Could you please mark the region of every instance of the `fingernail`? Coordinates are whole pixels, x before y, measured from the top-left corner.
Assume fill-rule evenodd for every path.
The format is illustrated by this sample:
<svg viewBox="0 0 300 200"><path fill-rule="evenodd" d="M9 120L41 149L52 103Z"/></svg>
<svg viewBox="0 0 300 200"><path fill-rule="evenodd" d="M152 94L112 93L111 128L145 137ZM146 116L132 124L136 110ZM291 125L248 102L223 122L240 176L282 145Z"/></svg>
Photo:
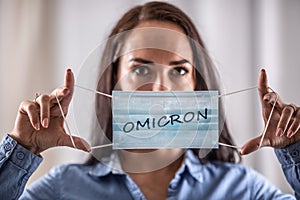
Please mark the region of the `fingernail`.
<svg viewBox="0 0 300 200"><path fill-rule="evenodd" d="M48 124L49 122L48 118L44 118L46 119L43 119L42 123L43 127L48 128Z"/></svg>
<svg viewBox="0 0 300 200"><path fill-rule="evenodd" d="M34 123L34 127L36 130L40 130L40 126L39 122L35 124Z"/></svg>
<svg viewBox="0 0 300 200"><path fill-rule="evenodd" d="M281 128L277 128L276 132L276 136L282 136L283 134L283 130Z"/></svg>
<svg viewBox="0 0 300 200"><path fill-rule="evenodd" d="M270 100L270 96L266 95L265 97L264 95L264 101L268 101L267 102Z"/></svg>
<svg viewBox="0 0 300 200"><path fill-rule="evenodd" d="M72 71L69 67L67 70L67 72L71 72Z"/></svg>
<svg viewBox="0 0 300 200"><path fill-rule="evenodd" d="M64 88L63 90L63 94L66 95L71 91L67 88Z"/></svg>
<svg viewBox="0 0 300 200"><path fill-rule="evenodd" d="M85 149L82 149L88 151L86 152L91 152L91 145L90 147L89 142L88 144L85 140L81 139L81 143L82 143Z"/></svg>
<svg viewBox="0 0 300 200"><path fill-rule="evenodd" d="M241 150L239 150L239 154L242 156L243 155L243 151Z"/></svg>
<svg viewBox="0 0 300 200"><path fill-rule="evenodd" d="M287 133L287 137L289 137L289 138L293 135L293 131L291 130L290 129Z"/></svg>

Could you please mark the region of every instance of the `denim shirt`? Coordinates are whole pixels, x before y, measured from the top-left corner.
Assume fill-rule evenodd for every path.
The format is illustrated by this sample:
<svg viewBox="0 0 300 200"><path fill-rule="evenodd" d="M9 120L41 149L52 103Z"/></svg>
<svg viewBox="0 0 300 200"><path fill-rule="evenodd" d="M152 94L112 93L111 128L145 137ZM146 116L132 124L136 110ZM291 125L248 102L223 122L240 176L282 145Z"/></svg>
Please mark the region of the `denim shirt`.
<svg viewBox="0 0 300 200"><path fill-rule="evenodd" d="M42 158L33 154L18 144L8 136L5 137L0 145L0 199L57 199L127 199L146 199L141 191L131 178L124 172L114 170L107 165L100 162L94 165L80 164L68 164L57 167L53 169L46 175L34 183L23 192L26 182L42 161ZM215 200L222 199L236 199L240 200L247 199L295 199L295 197L287 194L283 194L262 176L250 168L237 164L221 162L211 162L207 164L201 164L198 159L191 151L187 151L182 165L170 183L168 189L168 195L167 199L211 199ZM295 191L296 198L300 200L300 170L299 166L300 160L300 142L283 149L277 149L275 152L281 164L287 179ZM112 159L112 163L117 161Z"/></svg>

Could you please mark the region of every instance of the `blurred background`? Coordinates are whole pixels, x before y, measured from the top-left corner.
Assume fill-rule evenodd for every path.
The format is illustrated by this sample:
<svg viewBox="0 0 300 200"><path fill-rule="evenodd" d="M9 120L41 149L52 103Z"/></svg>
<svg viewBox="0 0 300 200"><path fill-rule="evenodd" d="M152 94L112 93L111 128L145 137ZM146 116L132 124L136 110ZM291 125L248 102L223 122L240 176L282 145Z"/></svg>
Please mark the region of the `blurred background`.
<svg viewBox="0 0 300 200"><path fill-rule="evenodd" d="M91 50L105 40L111 29L124 12L136 4L141 4L147 1L127 0L120 1L94 0L83 1L77 0L54 0L50 1L34 0L0 0L0 89L1 93L0 106L0 136L4 135L12 130L19 105L22 100L33 100L36 92L47 93L62 85L66 68L72 68L76 75L79 70L80 66ZM270 85L288 103L294 103L300 105L299 79L300 67L300 22L300 0L204 0L173 0L169 1L182 9L192 18L217 64L222 76L225 89L228 92L257 85L257 79L259 71L262 67L267 70ZM226 97L226 113L230 128L237 144L241 146L248 140L260 134L263 130L263 126L259 101L256 90ZM243 158L243 164L251 167L260 172L284 192L292 193L291 188L286 182L272 148L264 148ZM63 163L78 162L83 162L88 154L68 148L61 147L51 149L43 153L44 161L31 178L28 184L45 174L52 167Z"/></svg>

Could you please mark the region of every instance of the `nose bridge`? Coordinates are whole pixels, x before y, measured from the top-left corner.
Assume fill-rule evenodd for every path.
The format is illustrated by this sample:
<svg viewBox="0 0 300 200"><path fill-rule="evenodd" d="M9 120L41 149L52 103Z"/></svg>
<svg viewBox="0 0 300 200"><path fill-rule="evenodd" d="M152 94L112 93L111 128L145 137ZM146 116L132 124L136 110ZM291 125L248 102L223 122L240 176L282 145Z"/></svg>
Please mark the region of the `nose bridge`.
<svg viewBox="0 0 300 200"><path fill-rule="evenodd" d="M168 76L168 72L167 67L161 64L157 65L156 76L152 87L153 91L166 91L171 90L171 86L170 81Z"/></svg>

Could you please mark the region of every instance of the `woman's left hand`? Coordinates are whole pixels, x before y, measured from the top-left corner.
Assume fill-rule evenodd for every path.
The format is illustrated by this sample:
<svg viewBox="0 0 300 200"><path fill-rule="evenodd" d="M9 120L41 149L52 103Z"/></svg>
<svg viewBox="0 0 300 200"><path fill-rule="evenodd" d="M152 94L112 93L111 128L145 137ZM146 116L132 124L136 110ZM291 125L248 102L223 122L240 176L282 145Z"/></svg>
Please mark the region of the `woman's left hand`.
<svg viewBox="0 0 300 200"><path fill-rule="evenodd" d="M262 114L264 121L265 125L266 125L274 103L276 103L272 116L263 139L261 147L268 146L276 148L283 148L300 141L300 108L293 104L287 104L283 102L277 94L269 90L267 78L266 73L264 69L262 69L259 76L258 85L259 94L261 102L262 108ZM242 146L240 153L242 155L248 154L253 152L260 148L260 143L262 136L262 135L252 139Z"/></svg>

